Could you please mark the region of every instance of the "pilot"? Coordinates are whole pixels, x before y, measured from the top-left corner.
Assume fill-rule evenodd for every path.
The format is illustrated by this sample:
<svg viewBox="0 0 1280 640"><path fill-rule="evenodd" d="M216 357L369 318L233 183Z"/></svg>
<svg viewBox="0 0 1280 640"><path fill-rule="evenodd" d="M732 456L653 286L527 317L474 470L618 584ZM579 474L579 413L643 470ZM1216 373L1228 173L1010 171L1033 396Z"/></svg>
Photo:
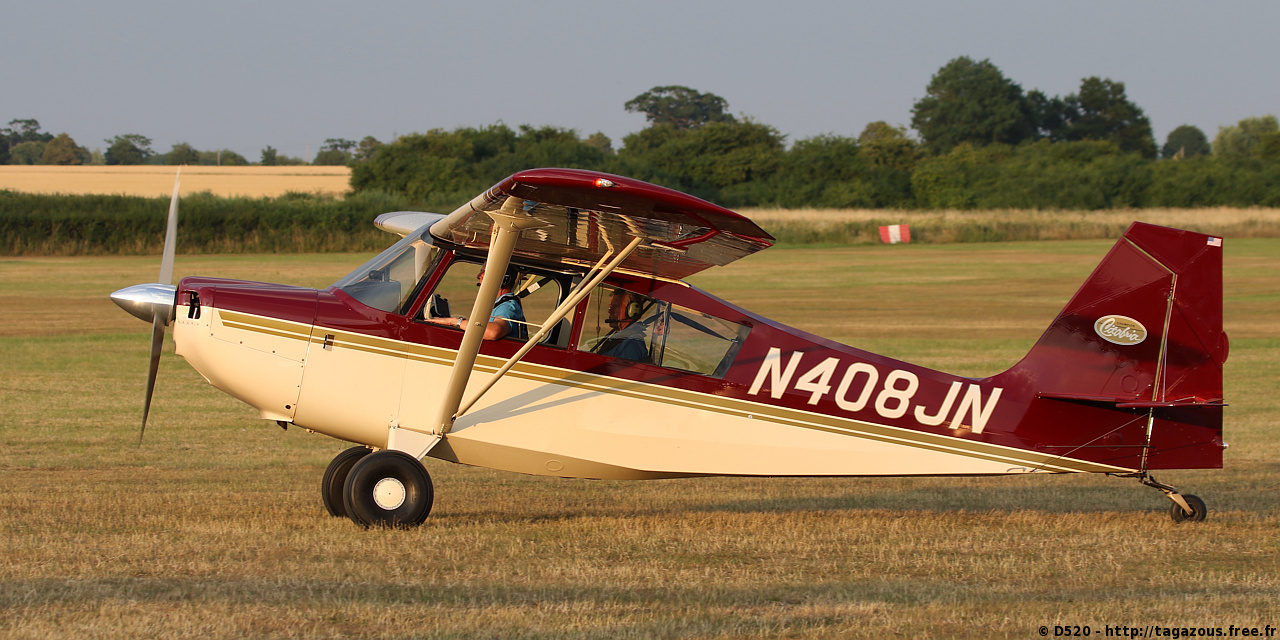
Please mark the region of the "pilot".
<svg viewBox="0 0 1280 640"><path fill-rule="evenodd" d="M614 289L610 299L607 323L613 330L600 344L596 351L600 354L635 361L648 362L650 358L646 337L646 325L638 322L645 309L640 296L622 289Z"/></svg>
<svg viewBox="0 0 1280 640"><path fill-rule="evenodd" d="M519 271L513 267L507 270L500 285L497 298L483 336L485 340L499 340L507 337L528 340L528 330L520 298L513 291L519 278ZM466 317L453 318L432 318L427 321L437 324L465 329ZM477 276L477 286L479 286L485 271L481 269Z"/></svg>

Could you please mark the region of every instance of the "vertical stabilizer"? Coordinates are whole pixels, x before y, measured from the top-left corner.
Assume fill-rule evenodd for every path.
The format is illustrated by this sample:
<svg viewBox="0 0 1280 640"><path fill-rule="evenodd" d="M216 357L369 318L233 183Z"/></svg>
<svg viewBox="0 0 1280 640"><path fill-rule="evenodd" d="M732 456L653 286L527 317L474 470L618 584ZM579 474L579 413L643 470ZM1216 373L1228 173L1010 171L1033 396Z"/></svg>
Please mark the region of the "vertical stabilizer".
<svg viewBox="0 0 1280 640"><path fill-rule="evenodd" d="M1229 345L1222 327L1222 238L1141 223L1133 223L1019 365L998 377L1033 398L1023 423L1038 432L1045 449L1069 448L1073 457L1103 458L1132 468L1216 468L1221 466L1222 372Z"/></svg>

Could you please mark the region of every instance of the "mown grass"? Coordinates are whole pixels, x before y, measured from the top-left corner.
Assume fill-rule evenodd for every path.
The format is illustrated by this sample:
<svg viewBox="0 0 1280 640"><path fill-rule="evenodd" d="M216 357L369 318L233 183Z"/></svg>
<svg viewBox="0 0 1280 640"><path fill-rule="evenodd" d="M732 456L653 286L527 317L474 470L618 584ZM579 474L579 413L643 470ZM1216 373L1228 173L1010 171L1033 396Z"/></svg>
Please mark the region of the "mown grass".
<svg viewBox="0 0 1280 640"><path fill-rule="evenodd" d="M1211 519L1201 525L1174 525L1166 514L1168 501L1133 482L1094 476L838 479L713 478L640 482L586 481L531 477L427 461L437 487L437 505L427 524L413 531L366 531L324 515L317 493L321 472L343 443L257 420L250 409L207 385L167 349L145 445L134 447L146 366L146 327L105 300L109 290L155 278L156 257L6 259L0 262L0 531L0 637L426 637L437 638L1037 637L1039 624L1124 625L1209 626L1275 624L1280 587L1279 438L1274 434L1280 378L1280 241L1227 239L1226 322L1233 349L1227 368L1227 461L1222 471L1173 472L1160 477L1206 499ZM1003 368L1022 354L1105 252L1109 241L774 250L695 278L699 286L784 322L897 357L976 376ZM325 286L367 255L182 256L178 271Z"/></svg>

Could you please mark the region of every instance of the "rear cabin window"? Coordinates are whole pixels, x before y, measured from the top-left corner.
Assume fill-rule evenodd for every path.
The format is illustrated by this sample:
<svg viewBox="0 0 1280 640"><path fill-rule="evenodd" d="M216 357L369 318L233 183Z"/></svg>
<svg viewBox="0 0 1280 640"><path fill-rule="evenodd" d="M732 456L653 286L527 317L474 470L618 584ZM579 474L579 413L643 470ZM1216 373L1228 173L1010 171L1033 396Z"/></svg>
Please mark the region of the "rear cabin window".
<svg viewBox="0 0 1280 640"><path fill-rule="evenodd" d="M721 378L725 375L749 331L749 327L677 305L609 286L600 286L593 292L585 318L579 349L608 356Z"/></svg>

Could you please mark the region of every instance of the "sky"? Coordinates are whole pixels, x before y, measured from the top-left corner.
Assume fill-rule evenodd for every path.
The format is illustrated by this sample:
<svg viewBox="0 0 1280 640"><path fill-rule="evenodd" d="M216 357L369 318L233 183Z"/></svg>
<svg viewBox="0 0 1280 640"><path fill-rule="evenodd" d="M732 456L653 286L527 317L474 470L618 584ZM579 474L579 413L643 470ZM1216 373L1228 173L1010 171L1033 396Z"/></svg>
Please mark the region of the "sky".
<svg viewBox="0 0 1280 640"><path fill-rule="evenodd" d="M201 150L231 149L256 162L268 144L283 154L310 159L327 138L390 140L408 133L502 124L572 128L584 136L603 131L620 148L622 137L645 127L644 115L625 112L624 103L655 86L682 85L724 97L732 114L773 126L792 142L822 134L855 136L871 121L910 126L911 110L935 72L953 58L988 59L1020 86L1062 96L1077 92L1082 78L1097 76L1125 83L1128 98L1146 112L1160 145L1175 126L1194 124L1209 136L1245 117L1280 114L1280 37L1280 2L1269 0L1211 2L1178 0L857 1L542 0L384 1L346 2L277 0L159 1L144 0L13 2L0 6L0 126L14 119L36 119L47 133L67 133L83 147L104 149L112 137L133 132L150 138L157 153L183 141Z"/></svg>

